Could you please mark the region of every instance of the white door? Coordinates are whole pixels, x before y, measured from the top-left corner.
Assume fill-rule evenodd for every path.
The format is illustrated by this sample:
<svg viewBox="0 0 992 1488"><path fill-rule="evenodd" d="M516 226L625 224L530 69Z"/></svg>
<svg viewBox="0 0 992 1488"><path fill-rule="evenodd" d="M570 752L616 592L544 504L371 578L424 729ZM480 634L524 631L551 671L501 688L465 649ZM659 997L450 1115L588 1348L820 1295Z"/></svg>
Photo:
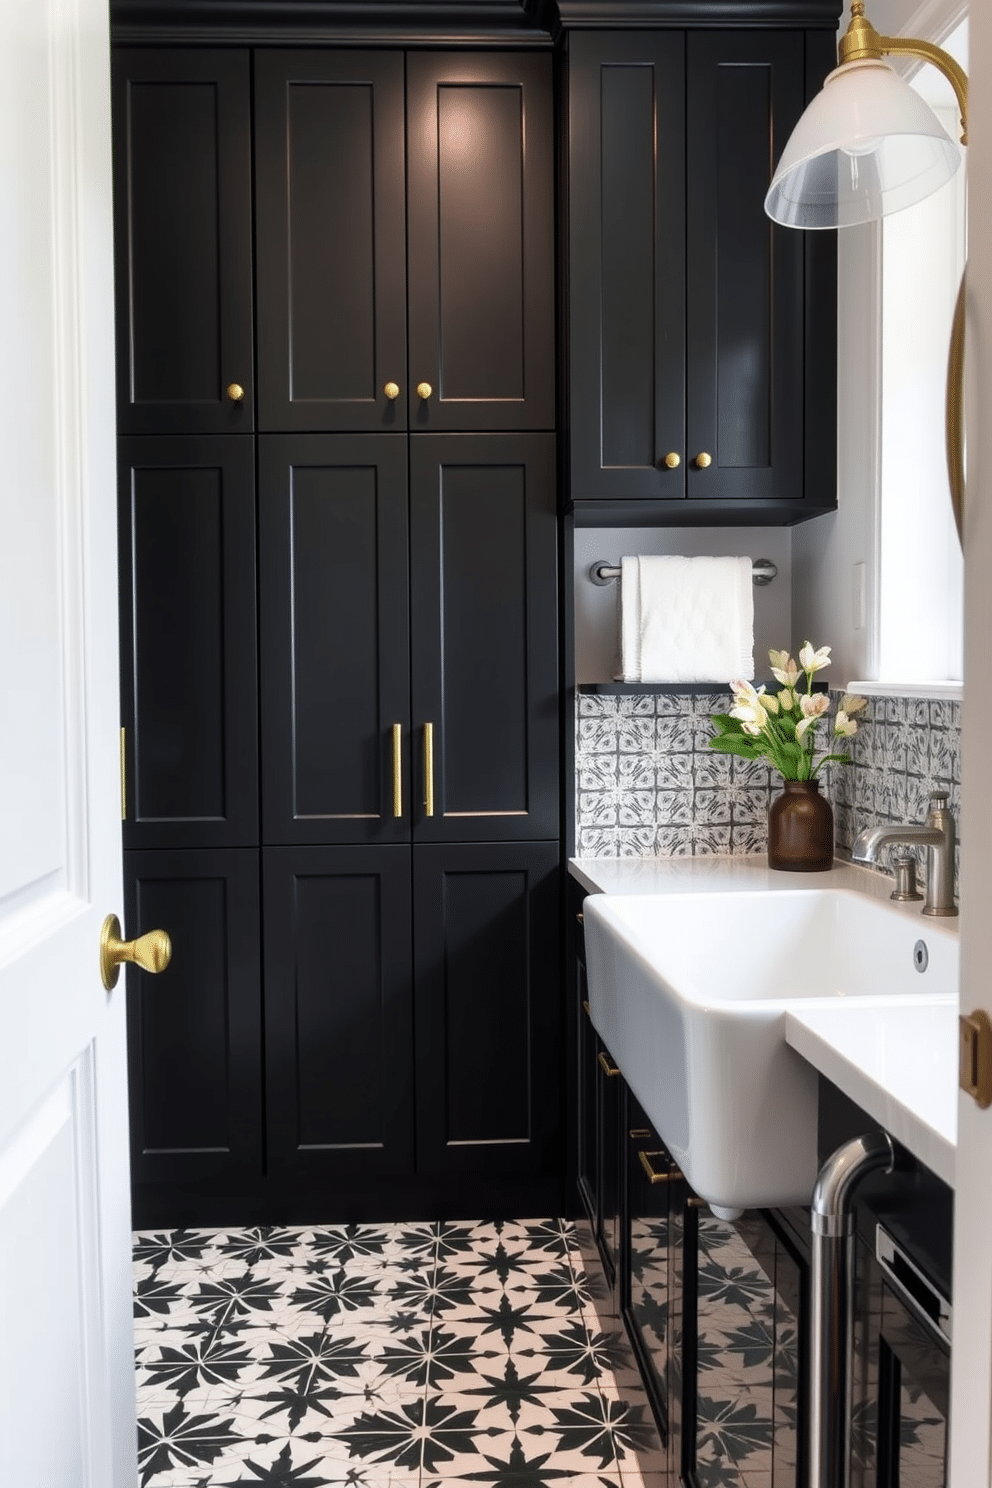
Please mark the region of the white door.
<svg viewBox="0 0 992 1488"><path fill-rule="evenodd" d="M983 1008L992 1016L992 917L988 911L992 886L992 776L989 741L992 736L992 671L988 641L992 631L992 423L989 410L992 405L992 8L983 3L970 6L969 248L968 385L968 483L965 530L965 702L963 712L963 754L961 924L962 952L961 1011ZM982 1112L969 1097L960 1096L956 1177L950 1488L988 1488L992 1476L992 1107Z"/></svg>
<svg viewBox="0 0 992 1488"><path fill-rule="evenodd" d="M112 264L107 0L0 0L0 1483L6 1488L130 1488L136 1483L133 1359L130 1317L129 1226L123 984L107 995L97 967L101 921L121 906L117 659Z"/></svg>

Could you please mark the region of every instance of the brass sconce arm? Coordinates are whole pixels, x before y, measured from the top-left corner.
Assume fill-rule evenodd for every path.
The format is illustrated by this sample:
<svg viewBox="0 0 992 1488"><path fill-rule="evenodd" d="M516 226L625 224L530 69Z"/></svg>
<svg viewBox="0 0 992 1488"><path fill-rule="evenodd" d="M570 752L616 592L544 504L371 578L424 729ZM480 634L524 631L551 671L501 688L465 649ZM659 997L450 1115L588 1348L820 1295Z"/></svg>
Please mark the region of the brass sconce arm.
<svg viewBox="0 0 992 1488"><path fill-rule="evenodd" d="M885 36L879 34L865 14L864 0L853 0L851 22L838 47L840 65L852 62L880 58L884 55L906 55L920 58L931 63L947 78L955 92L961 119L962 132L961 143L967 145L968 115L968 80L965 71L951 55L935 44L915 38Z"/></svg>

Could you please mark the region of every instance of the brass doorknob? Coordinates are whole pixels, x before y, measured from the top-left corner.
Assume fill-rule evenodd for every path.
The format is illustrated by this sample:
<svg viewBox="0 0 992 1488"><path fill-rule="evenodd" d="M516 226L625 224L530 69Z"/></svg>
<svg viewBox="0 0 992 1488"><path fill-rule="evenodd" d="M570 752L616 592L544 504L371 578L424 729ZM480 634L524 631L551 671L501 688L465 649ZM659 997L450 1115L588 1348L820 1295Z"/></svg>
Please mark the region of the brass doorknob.
<svg viewBox="0 0 992 1488"><path fill-rule="evenodd" d="M695 457L694 463L697 468L704 469L710 466L712 462L712 458L709 453L703 452Z"/></svg>
<svg viewBox="0 0 992 1488"><path fill-rule="evenodd" d="M229 400L233 403L239 403L243 401L245 396L245 389L239 384L233 382L226 387L226 394Z"/></svg>
<svg viewBox="0 0 992 1488"><path fill-rule="evenodd" d="M433 389L431 384L427 382L422 382L418 384L416 389L418 397L425 401L429 399L432 395Z"/></svg>
<svg viewBox="0 0 992 1488"><path fill-rule="evenodd" d="M390 381L384 385L383 391L386 398L391 401L395 400L399 396L400 388L396 382Z"/></svg>
<svg viewBox="0 0 992 1488"><path fill-rule="evenodd" d="M681 464L681 456L676 452L669 452L664 457L663 463L669 469L675 469Z"/></svg>
<svg viewBox="0 0 992 1488"><path fill-rule="evenodd" d="M155 929L131 941L122 941L121 936L121 926L117 915L110 914L103 922L100 941L100 967L104 987L108 990L114 989L118 980L120 964L133 962L150 973L158 973L165 970L171 962L172 950L170 937L164 930Z"/></svg>

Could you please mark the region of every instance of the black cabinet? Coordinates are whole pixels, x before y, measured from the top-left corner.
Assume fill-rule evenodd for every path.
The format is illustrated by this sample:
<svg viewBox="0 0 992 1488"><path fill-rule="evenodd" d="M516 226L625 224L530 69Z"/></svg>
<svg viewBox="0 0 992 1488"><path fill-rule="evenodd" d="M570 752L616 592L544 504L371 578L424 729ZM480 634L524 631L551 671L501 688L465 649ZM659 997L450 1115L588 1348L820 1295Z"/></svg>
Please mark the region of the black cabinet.
<svg viewBox="0 0 992 1488"><path fill-rule="evenodd" d="M835 293L831 251L773 225L762 210L771 169L805 103L807 78L829 67L830 41L796 31L680 31L575 32L569 39L569 141L570 495L578 521L791 522L833 506L834 421L829 337L811 351Z"/></svg>
<svg viewBox="0 0 992 1488"><path fill-rule="evenodd" d="M250 61L245 51L131 49L116 51L113 58L113 120L117 310L118 430L123 433L223 433L253 429L252 267Z"/></svg>
<svg viewBox="0 0 992 1488"><path fill-rule="evenodd" d="M125 847L139 849L250 846L258 843L258 785L254 459L252 441L236 436L146 436L120 439L118 447L121 657L123 718L125 730Z"/></svg>
<svg viewBox="0 0 992 1488"><path fill-rule="evenodd" d="M347 431L552 429L554 422L554 264L550 62L546 56L524 54L278 51L256 55L256 186L258 213L259 422L262 429Z"/></svg>
<svg viewBox="0 0 992 1488"><path fill-rule="evenodd" d="M163 1192L180 1195L185 1185L241 1190L257 1184L263 1171L261 1106L262 1034L259 962L259 854L251 849L193 850L125 853L126 924L168 927L174 951L170 967L153 979L128 968L128 1029L132 1167L136 1214L152 1223L170 1222L166 1212L144 1208Z"/></svg>
<svg viewBox="0 0 992 1488"><path fill-rule="evenodd" d="M263 436L260 441L263 829L267 843L395 841L448 841L551 840L558 832L557 571L553 437L545 435L428 435L411 441L408 502L406 438L391 436Z"/></svg>

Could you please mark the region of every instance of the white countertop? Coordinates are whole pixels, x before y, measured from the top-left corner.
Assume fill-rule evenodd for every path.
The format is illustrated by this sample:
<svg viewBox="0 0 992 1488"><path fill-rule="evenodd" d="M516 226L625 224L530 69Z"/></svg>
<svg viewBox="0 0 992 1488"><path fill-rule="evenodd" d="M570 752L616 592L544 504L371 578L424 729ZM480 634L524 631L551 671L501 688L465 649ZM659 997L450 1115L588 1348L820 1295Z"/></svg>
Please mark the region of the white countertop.
<svg viewBox="0 0 992 1488"><path fill-rule="evenodd" d="M938 996L924 1001L883 998L869 1004L806 1002L786 1015L786 1040L793 1048L944 1181L954 1184L957 1125L957 997ZM572 858L569 872L590 892L617 895L775 890L845 889L888 901L893 881L887 875L839 861L828 873L788 873L769 869L765 855L688 858ZM919 922L921 936L956 934L957 922L922 919L919 904L890 906Z"/></svg>

